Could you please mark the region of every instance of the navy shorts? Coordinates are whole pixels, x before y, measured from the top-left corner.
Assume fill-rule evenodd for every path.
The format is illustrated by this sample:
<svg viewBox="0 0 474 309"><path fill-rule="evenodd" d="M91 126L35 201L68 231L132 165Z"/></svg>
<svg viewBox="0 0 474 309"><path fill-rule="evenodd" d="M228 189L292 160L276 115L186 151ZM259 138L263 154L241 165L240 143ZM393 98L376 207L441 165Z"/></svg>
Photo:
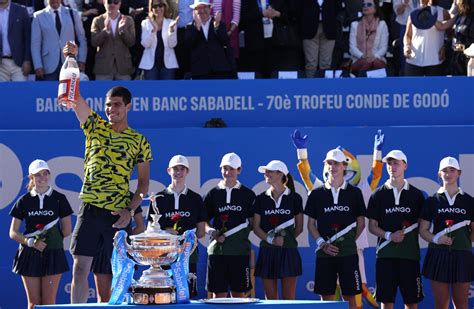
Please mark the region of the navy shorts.
<svg viewBox="0 0 474 309"><path fill-rule="evenodd" d="M100 258L100 256L105 254L105 258L111 257L113 248L113 238L118 229L111 227L118 220L119 216L112 215L110 210L103 209L88 203L83 203L80 208L74 230L72 235L71 246L71 254L85 256Z"/></svg>
<svg viewBox="0 0 474 309"><path fill-rule="evenodd" d="M314 293L322 295L334 295L336 290L337 280L339 277L339 283L341 287L342 294L349 296L360 294L362 290L362 281L358 264L358 255L349 255L351 256L317 258L316 263L315 278Z"/></svg>
<svg viewBox="0 0 474 309"><path fill-rule="evenodd" d="M389 258L378 258L376 261L376 301L384 303L394 303L396 298L397 288L399 288L404 302L406 304L413 304L421 302L424 297L419 262L414 260Z"/></svg>
<svg viewBox="0 0 474 309"><path fill-rule="evenodd" d="M208 255L208 266L206 288L208 292L217 293L224 293L229 291L236 292L247 292L251 290L252 286L250 276L250 257L247 255L241 256L219 255Z"/></svg>

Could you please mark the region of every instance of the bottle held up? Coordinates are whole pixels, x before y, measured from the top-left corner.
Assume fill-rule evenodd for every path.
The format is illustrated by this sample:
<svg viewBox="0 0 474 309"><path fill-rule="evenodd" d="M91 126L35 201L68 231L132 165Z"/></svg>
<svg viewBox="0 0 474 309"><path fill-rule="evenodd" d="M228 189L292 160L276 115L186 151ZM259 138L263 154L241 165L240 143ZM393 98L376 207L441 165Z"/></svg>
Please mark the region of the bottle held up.
<svg viewBox="0 0 474 309"><path fill-rule="evenodd" d="M66 58L61 69L59 78L58 95L58 104L59 104L67 108L73 108L78 100L79 96L80 70L77 62L75 57L77 53L77 45L73 42L68 42L64 48L63 52Z"/></svg>

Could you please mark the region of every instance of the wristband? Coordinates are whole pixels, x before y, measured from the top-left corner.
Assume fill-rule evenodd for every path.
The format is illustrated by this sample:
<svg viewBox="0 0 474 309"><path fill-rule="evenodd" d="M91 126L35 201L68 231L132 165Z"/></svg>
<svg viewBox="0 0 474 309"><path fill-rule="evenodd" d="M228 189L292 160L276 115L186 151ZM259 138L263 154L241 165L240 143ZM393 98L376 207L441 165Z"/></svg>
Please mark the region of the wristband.
<svg viewBox="0 0 474 309"><path fill-rule="evenodd" d="M27 246L32 248L33 246L34 248L35 240L35 239L31 237L32 238L28 238L26 242Z"/></svg>
<svg viewBox="0 0 474 309"><path fill-rule="evenodd" d="M307 148L300 148L302 149L297 149L297 158L300 160L306 160L308 156L307 153Z"/></svg>
<svg viewBox="0 0 474 309"><path fill-rule="evenodd" d="M390 237L391 239L391 235L392 233L387 231L386 233L385 231L385 236L383 237L387 240L391 240Z"/></svg>
<svg viewBox="0 0 474 309"><path fill-rule="evenodd" d="M274 236L269 236L271 235L267 236L266 241L267 243L272 244L274 239Z"/></svg>
<svg viewBox="0 0 474 309"><path fill-rule="evenodd" d="M435 235L432 240L433 243L435 244L439 244L439 240L441 236L442 235Z"/></svg>
<svg viewBox="0 0 474 309"><path fill-rule="evenodd" d="M207 235L211 238L213 237L213 233L217 230L213 228L211 228L207 231Z"/></svg>
<svg viewBox="0 0 474 309"><path fill-rule="evenodd" d="M132 218L133 218L135 214L135 210L128 206L124 208L127 210L128 210Z"/></svg>
<svg viewBox="0 0 474 309"><path fill-rule="evenodd" d="M325 240L321 237L319 237L316 241L318 248L320 248L325 242Z"/></svg>
<svg viewBox="0 0 474 309"><path fill-rule="evenodd" d="M382 161L382 151L380 150L374 149L373 157L374 157L376 161Z"/></svg>

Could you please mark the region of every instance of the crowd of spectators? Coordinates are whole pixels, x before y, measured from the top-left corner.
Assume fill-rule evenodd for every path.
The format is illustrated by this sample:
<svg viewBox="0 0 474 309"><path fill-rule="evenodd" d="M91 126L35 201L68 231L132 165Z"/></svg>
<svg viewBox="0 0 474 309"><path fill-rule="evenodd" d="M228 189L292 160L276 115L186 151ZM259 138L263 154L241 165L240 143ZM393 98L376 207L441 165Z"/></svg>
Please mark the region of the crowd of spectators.
<svg viewBox="0 0 474 309"><path fill-rule="evenodd" d="M238 78L238 72L250 72L254 78L274 78L282 71L298 72L299 77L324 77L328 70L341 70L341 76L365 76L367 71L381 69L389 76L466 75L467 56L462 52L474 42L474 0L430 0L162 0L0 0L0 81L25 81L30 73L37 80L57 80L64 57L61 51L67 41L74 41L79 46L77 60L84 77L91 80L168 79L209 79Z"/></svg>

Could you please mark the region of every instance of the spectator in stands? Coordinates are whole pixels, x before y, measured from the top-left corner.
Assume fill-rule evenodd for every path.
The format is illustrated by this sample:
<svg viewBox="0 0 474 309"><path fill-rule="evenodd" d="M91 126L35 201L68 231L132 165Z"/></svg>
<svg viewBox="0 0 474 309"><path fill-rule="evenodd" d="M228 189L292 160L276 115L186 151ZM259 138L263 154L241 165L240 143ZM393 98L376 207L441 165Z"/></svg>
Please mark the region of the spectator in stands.
<svg viewBox="0 0 474 309"><path fill-rule="evenodd" d="M149 0L135 0L130 3L130 15L134 21L136 37L135 43L130 49L132 56L132 64L134 68L137 68L131 78L136 78L140 71L138 67L142 57L144 49L141 43L141 39L142 29L141 24L143 20L147 19L149 11Z"/></svg>
<svg viewBox="0 0 474 309"><path fill-rule="evenodd" d="M221 13L217 12L215 17L210 16L211 8L210 0L202 0L204 1L195 0L193 5L190 6L194 9L193 18L193 22L186 27L186 41L191 53L191 74L193 79L221 79L229 78L231 73L231 66L227 59L224 47L229 46L229 38L227 34L225 23L221 21Z"/></svg>
<svg viewBox="0 0 474 309"><path fill-rule="evenodd" d="M452 46L454 53L450 67L451 71L449 72L455 75L467 75L467 66L470 59L465 55L464 50L470 47L474 42L474 0L456 0L455 4L456 6L456 14L449 20L442 22L437 21L436 26L437 30L446 30L451 29L454 25L454 33L453 46Z"/></svg>
<svg viewBox="0 0 474 309"><path fill-rule="evenodd" d="M301 37L299 31L301 12L301 8L299 2L282 0L263 0L259 1L251 0L242 0L242 7L241 22L244 28L246 69L258 73L257 75L267 78L276 76L279 71L297 71L301 69L302 47Z"/></svg>
<svg viewBox="0 0 474 309"><path fill-rule="evenodd" d="M26 8L15 3L11 3L10 0L0 0L0 81L25 81L31 70L31 58L30 47L31 23Z"/></svg>
<svg viewBox="0 0 474 309"><path fill-rule="evenodd" d="M351 24L350 35L350 52L353 62L351 69L355 71L364 71L383 68L386 66L385 52L387 52L389 35L386 23L382 20L377 13L379 6L377 0L364 0L363 5L363 16L359 21L355 21Z"/></svg>
<svg viewBox="0 0 474 309"><path fill-rule="evenodd" d="M190 79L190 50L186 44L185 39L186 25L193 23L193 10L191 6L194 2L194 0L169 0L170 9L171 13L170 18L175 20L179 15L179 19L177 25L177 40L178 42L175 48L175 52L178 62L179 67L176 73L176 79Z"/></svg>
<svg viewBox="0 0 474 309"><path fill-rule="evenodd" d="M255 77L270 77L270 64L269 55L271 47L271 33L270 20L262 15L263 13L263 9L266 8L266 1L246 0L241 0L241 18L239 28L244 33L243 38L245 39L241 43L239 63L239 71L246 71L255 72Z"/></svg>
<svg viewBox="0 0 474 309"><path fill-rule="evenodd" d="M31 53L35 70L36 78L40 80L58 80L60 69L64 60L62 49L68 41L76 41L80 47L77 56L77 60L81 71L85 71L85 64L87 53L87 44L83 27L80 15L77 11L63 6L60 0L48 0L48 6L44 9L34 13L31 32Z"/></svg>
<svg viewBox="0 0 474 309"><path fill-rule="evenodd" d="M96 75L96 80L131 80L131 75L134 71L129 48L135 44L135 28L133 19L129 16L123 15L119 10L121 6L121 0L106 0L105 7L107 12L93 19L91 31L91 43L93 47L97 49L94 71Z"/></svg>
<svg viewBox="0 0 474 309"><path fill-rule="evenodd" d="M106 11L104 5L104 0L92 0L84 4L82 13L83 19L83 24L87 41L87 52L86 67L85 72L90 79L95 79L94 68L95 64L96 48L93 47L91 43L91 32L92 22L95 17L104 14Z"/></svg>
<svg viewBox="0 0 474 309"><path fill-rule="evenodd" d="M422 238L429 243L422 270L423 275L430 280L436 308L448 308L451 295L454 308L468 308L468 299L470 283L474 280L474 257L472 251L472 243L474 239L474 199L457 185L461 171L458 161L452 157L445 157L440 162L438 174L442 181L442 187L434 194L428 198L422 210L419 231ZM432 232L429 230L432 225Z"/></svg>
<svg viewBox="0 0 474 309"><path fill-rule="evenodd" d="M147 218L149 227L153 221L157 210L162 217L156 218L159 222L161 229L175 235L181 235L189 230L194 230L196 234L196 238L199 239L205 236L205 229L207 218L206 210L204 207L201 195L192 190L187 186L186 181L189 171L189 163L187 157L180 155L175 155L170 159L167 170L168 175L170 176L171 182L166 188L157 194L155 205L160 209L154 209L153 202L149 205ZM196 280L199 251L197 246L189 258L189 272L195 275L191 283L189 283L190 293L190 297L197 296L197 284Z"/></svg>
<svg viewBox="0 0 474 309"><path fill-rule="evenodd" d="M144 78L147 80L171 80L175 78L175 72L178 66L174 48L177 44L177 33L176 28L177 20L173 20L169 18L169 7L166 0L149 0L149 14L148 18L142 21L142 27L141 44L145 49L140 63L139 68L144 70Z"/></svg>
<svg viewBox="0 0 474 309"><path fill-rule="evenodd" d="M342 11L342 0L303 0L303 11L301 21L302 27L303 49L305 57L305 73L307 78L315 77L318 68L324 70L331 68L332 57L336 38L340 24L335 17Z"/></svg>
<svg viewBox="0 0 474 309"><path fill-rule="evenodd" d="M34 160L28 168L29 176L28 192L18 199L10 212L12 219L9 234L11 239L17 241L20 245L14 259L13 272L21 276L27 296L29 309L34 309L36 305L48 305L56 303L56 296L62 273L70 271L63 246L63 238L71 235L71 215L73 211L65 195L58 192L50 186L51 173L47 163L42 160ZM25 227L24 233L19 231L24 220Z"/></svg>
<svg viewBox="0 0 474 309"><path fill-rule="evenodd" d="M399 51L401 56L400 59L400 75L403 75L406 61L406 59L403 55L404 46L403 42L407 24L408 18L411 12L419 6L419 0L393 0L393 10L396 14L396 18L395 22L399 25L400 29L399 42L398 41L399 47Z"/></svg>
<svg viewBox="0 0 474 309"><path fill-rule="evenodd" d="M231 297L246 297L252 288L250 265L251 244L248 237L252 229L253 215L252 206L255 199L255 194L252 190L241 183L238 178L242 170L241 158L235 153L227 153L222 158L220 165L222 180L204 196L204 201L208 222L213 227L206 227L207 233L210 237L210 243L207 250L208 254L207 290L214 297L227 297L229 290Z"/></svg>
<svg viewBox="0 0 474 309"><path fill-rule="evenodd" d="M239 29L241 5L241 0L213 0L213 12L222 12L222 19L226 25L227 33L229 37L230 41L229 46L227 46L227 53L230 53L228 59L231 63L234 76L236 72L236 61L239 56ZM236 59L231 59L230 57L234 57Z"/></svg>
<svg viewBox="0 0 474 309"><path fill-rule="evenodd" d="M302 264L296 238L303 232L303 211L302 198L295 190L293 179L286 166L282 161L272 160L265 166L259 166L258 171L264 174L265 182L270 185L269 189L257 196L254 203L254 234L261 239L259 252L254 275L262 278L266 299L279 299L278 279L282 282L282 299L287 300L295 299L297 276L302 275Z"/></svg>
<svg viewBox="0 0 474 309"><path fill-rule="evenodd" d="M412 11L408 19L406 32L404 38L404 55L407 59L405 69L405 76L434 76L445 75L443 64L445 59L444 40L444 31L439 31L435 26L436 21L442 21L450 18L448 11L440 7L432 5L432 0L420 0L420 7Z"/></svg>
<svg viewBox="0 0 474 309"><path fill-rule="evenodd" d="M321 300L335 300L336 281L339 280L343 297L349 304L349 308L353 309L357 308L356 295L362 292L361 278L358 263L356 241L364 229L365 225L365 214L366 208L361 190L347 183L344 178L348 164L345 155L339 148L329 150L324 161L324 169L329 174L325 184L311 191L306 204L305 213L308 217L307 227L317 244L316 263L314 292L321 295Z"/></svg>
<svg viewBox="0 0 474 309"><path fill-rule="evenodd" d="M45 8L45 4L43 0L12 0L13 3L17 3L17 4L25 6L27 10L28 14L31 19L33 18L33 13L37 11L41 10Z"/></svg>

